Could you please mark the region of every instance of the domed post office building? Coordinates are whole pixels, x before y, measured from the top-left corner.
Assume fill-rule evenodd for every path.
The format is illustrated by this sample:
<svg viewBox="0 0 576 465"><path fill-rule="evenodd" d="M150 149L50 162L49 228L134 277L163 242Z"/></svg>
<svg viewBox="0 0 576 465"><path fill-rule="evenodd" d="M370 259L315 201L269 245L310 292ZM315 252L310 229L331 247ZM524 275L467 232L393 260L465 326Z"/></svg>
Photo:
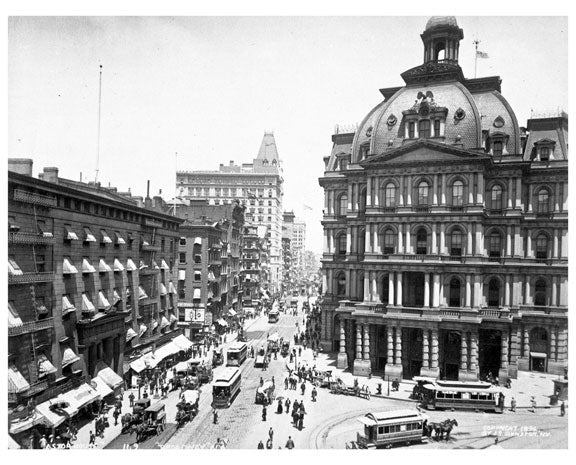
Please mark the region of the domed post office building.
<svg viewBox="0 0 576 465"><path fill-rule="evenodd" d="M335 130L332 153L324 159L326 171L319 181L325 192L322 321L322 345L336 352L339 368L350 368L355 375L379 374L387 377L408 379L418 375L454 380L475 380L487 375L516 378L519 370L563 374L567 368L568 222L568 116L564 111L553 117L529 119L526 128L520 128L515 113L501 93L501 80L498 76L466 79L459 65L459 44L464 36L454 17L433 17L422 34L424 63L401 74L406 86L381 89L384 100L373 108L354 131Z"/></svg>

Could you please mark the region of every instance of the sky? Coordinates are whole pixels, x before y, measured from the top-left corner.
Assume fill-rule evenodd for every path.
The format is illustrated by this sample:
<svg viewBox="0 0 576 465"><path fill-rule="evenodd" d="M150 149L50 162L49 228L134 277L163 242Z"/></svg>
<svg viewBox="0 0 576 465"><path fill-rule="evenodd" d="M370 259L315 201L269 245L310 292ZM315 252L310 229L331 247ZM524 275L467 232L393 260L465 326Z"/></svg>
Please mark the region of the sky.
<svg viewBox="0 0 576 465"><path fill-rule="evenodd" d="M325 199L317 179L323 175L323 157L330 154L335 124L357 124L382 98L378 88L404 85L399 74L422 63L423 48L420 36L429 17L358 16L336 17L184 17L11 17L8 22L8 158L33 158L35 177L45 166L59 166L61 178L93 180L96 176L99 66L103 65L99 181L140 196L146 194L146 181L151 180L151 194L161 193L168 200L175 195L175 170L216 170L221 162L249 163L255 158L265 131L273 131L284 170L284 210L292 210L307 223L307 249L322 252L322 211ZM502 78L502 91L523 127L533 111L538 115L568 108L568 23L566 17L485 17L457 16L458 25L465 31L460 47L460 64L466 77L474 78L474 39L480 39L479 49L490 57L478 60L478 77L498 75Z"/></svg>

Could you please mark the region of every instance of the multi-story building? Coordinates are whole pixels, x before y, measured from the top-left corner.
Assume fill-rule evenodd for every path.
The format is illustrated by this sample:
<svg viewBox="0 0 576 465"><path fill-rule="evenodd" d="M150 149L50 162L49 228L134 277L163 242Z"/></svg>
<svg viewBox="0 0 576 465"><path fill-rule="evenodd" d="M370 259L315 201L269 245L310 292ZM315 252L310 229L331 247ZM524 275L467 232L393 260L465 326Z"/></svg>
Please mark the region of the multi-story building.
<svg viewBox="0 0 576 465"><path fill-rule="evenodd" d="M265 133L257 156L252 163L245 163L236 166L232 160L228 166L221 164L218 171L177 171L177 187L180 197L187 200L207 199L210 204L230 204L238 199L246 206L245 217L246 222L258 226L267 226L270 236L270 279L273 289L277 289L280 281L281 267L281 250L283 187L283 173L273 133Z"/></svg>
<svg viewBox="0 0 576 465"><path fill-rule="evenodd" d="M513 110L501 93L501 78L494 76L466 80L458 63L458 50L463 34L454 17L430 18L421 37L424 45L424 63L401 74L406 86L380 89L384 99L371 110L353 133L334 133L332 153L325 158L325 174L319 181L325 192L323 275L322 338L326 346L338 351L338 366L350 366L354 373L383 372L391 377L438 376L448 379L475 379L489 372L503 379L516 376L519 369L562 374L567 365L568 227L567 195L568 181L567 115L529 119L526 129L520 127Z"/></svg>
<svg viewBox="0 0 576 465"><path fill-rule="evenodd" d="M174 312L177 299L172 281L180 219L162 213L161 198L133 198L127 193L119 193L114 189L59 178L57 168L45 168L39 179L32 177L32 159L9 159L8 188L9 234L8 238L9 264L8 294L9 316L8 335L9 367L9 406L23 406L32 420L14 422L11 434L23 433L37 422L54 427L49 413L40 413L42 405L50 399L75 389L85 389L87 402L94 394L85 382L99 374L121 385L126 364L135 352L142 355L153 344L160 345L178 334ZM21 409L15 408L13 419L18 421ZM39 410L36 416L29 412L36 404Z"/></svg>
<svg viewBox="0 0 576 465"><path fill-rule="evenodd" d="M300 274L303 274L304 268L305 242L306 244L306 223L302 220L295 218L293 225L293 229L291 241L291 246L295 268L299 271Z"/></svg>
<svg viewBox="0 0 576 465"><path fill-rule="evenodd" d="M244 226L242 241L242 257L241 280L243 287L243 305L250 307L254 306L260 303L262 299L268 299L270 296L269 288L267 258L268 254L268 237L266 227L259 227L251 225Z"/></svg>
<svg viewBox="0 0 576 465"><path fill-rule="evenodd" d="M244 207L236 203L221 205L208 205L206 201L192 201L189 206L178 208L178 214L186 220L180 227L180 239L178 263L178 289L179 326L183 327L185 335L192 339L199 337L210 330L213 323L226 322L228 315L234 315L242 310L242 285L240 281L242 231Z"/></svg>

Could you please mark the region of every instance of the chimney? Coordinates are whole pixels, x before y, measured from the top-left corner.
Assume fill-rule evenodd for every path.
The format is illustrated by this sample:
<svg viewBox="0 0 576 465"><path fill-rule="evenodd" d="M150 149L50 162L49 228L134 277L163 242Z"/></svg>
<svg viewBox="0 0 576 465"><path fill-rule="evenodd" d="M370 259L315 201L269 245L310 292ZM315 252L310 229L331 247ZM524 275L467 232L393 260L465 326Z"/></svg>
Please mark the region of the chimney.
<svg viewBox="0 0 576 465"><path fill-rule="evenodd" d="M141 196L135 196L131 198L136 201L138 207L143 207L144 205L143 197Z"/></svg>
<svg viewBox="0 0 576 465"><path fill-rule="evenodd" d="M43 175L42 179L48 182L54 183L57 184L58 182L58 173L59 171L57 167L45 167L43 171Z"/></svg>
<svg viewBox="0 0 576 465"><path fill-rule="evenodd" d="M234 166L234 161L232 160L229 161L229 166Z"/></svg>
<svg viewBox="0 0 576 465"><path fill-rule="evenodd" d="M144 201L144 206L147 208L151 208L152 206L152 200L150 197L150 180L147 180L147 193L146 197Z"/></svg>
<svg viewBox="0 0 576 465"><path fill-rule="evenodd" d="M26 175L31 177L32 175L33 159L9 158L8 161L8 170L21 174Z"/></svg>

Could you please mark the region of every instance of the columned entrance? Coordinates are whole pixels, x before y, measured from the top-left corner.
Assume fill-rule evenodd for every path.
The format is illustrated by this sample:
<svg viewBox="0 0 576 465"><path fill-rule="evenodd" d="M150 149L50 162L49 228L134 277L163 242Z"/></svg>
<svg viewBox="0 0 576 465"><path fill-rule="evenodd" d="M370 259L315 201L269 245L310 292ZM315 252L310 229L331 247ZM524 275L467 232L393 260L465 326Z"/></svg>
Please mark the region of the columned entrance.
<svg viewBox="0 0 576 465"><path fill-rule="evenodd" d="M402 328L402 356L403 378L407 379L411 379L415 376L419 376L422 365L423 345L423 333L422 329L416 328Z"/></svg>
<svg viewBox="0 0 576 465"><path fill-rule="evenodd" d="M440 376L441 379L452 380L458 380L459 368L461 353L461 336L459 332L448 330L441 330L441 353Z"/></svg>
<svg viewBox="0 0 576 465"><path fill-rule="evenodd" d="M479 374L481 379L485 379L486 376L491 373L494 377L498 376L501 364L502 336L500 330L488 329L479 329Z"/></svg>

